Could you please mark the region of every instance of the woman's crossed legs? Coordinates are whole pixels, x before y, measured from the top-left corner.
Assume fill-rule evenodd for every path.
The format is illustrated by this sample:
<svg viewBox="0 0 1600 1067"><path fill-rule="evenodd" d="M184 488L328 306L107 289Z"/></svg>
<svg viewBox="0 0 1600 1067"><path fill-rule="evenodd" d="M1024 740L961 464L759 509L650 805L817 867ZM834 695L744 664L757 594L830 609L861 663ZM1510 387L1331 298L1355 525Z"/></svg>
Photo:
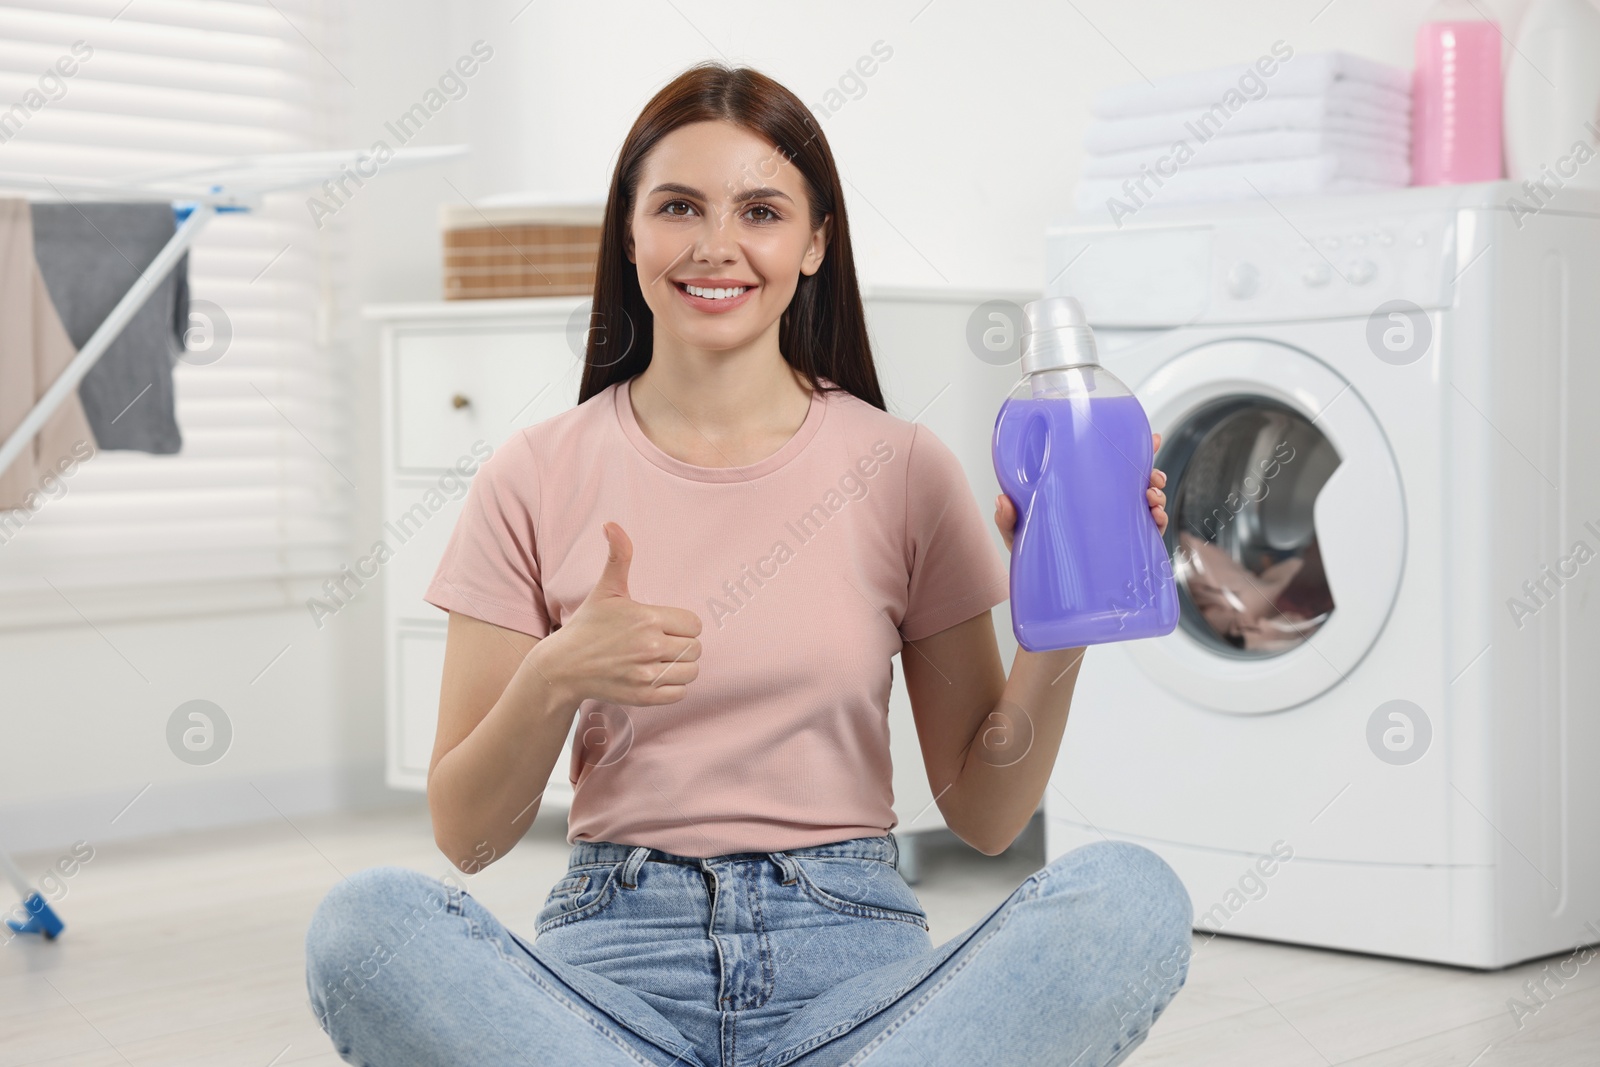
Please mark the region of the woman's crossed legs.
<svg viewBox="0 0 1600 1067"><path fill-rule="evenodd" d="M987 1067L1101 1067L1122 1062L1140 1042L1186 979L1192 917L1190 901L1176 875L1156 855L1136 845L1103 841L1066 853L1031 876L982 920L930 952L856 974L794 1011L758 1058L727 1065L691 1045L672 1021L626 986L555 958L513 934L465 890L398 866L365 869L333 888L319 907L307 932L307 983L313 1009L343 1059L369 1067L459 1065L540 1067L571 1062L636 1067L929 1067L983 1063Z"/></svg>

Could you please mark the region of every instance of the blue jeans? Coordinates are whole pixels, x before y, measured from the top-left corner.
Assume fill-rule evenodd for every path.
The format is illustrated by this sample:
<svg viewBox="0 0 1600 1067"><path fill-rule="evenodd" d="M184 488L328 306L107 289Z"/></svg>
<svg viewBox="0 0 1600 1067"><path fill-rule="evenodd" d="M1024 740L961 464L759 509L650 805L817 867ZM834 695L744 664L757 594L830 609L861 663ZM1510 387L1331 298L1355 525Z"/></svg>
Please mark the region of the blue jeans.
<svg viewBox="0 0 1600 1067"><path fill-rule="evenodd" d="M1161 858L1136 844L1101 842L1078 848L1034 873L977 924L935 948L918 898L896 869L897 845L893 833L786 851L739 853L700 859L611 842L579 842L537 916L534 940L512 933L461 887L392 865L363 870L332 888L316 910L307 934L307 984L313 1010L344 1060L369 1067L569 1064L704 1067L938 1067L945 1065L1100 1067L1126 1059L1183 984L1187 974L1193 906L1182 884Z"/></svg>

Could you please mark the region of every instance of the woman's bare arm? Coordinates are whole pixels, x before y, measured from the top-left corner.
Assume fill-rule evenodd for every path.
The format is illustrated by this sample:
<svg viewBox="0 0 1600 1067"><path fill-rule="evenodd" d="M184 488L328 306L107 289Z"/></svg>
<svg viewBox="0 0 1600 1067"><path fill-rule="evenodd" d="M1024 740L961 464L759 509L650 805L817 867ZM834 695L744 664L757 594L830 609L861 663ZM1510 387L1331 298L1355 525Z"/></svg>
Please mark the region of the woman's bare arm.
<svg viewBox="0 0 1600 1067"><path fill-rule="evenodd" d="M510 851L534 819L544 790L582 701L591 698L626 707L640 708L679 702L698 673L701 622L692 610L638 603L628 595L627 579L632 557L632 541L616 522L602 524L608 543L607 561L587 598L564 624L542 640L452 611L449 618L438 727L429 773L428 796L437 845L458 868L471 873Z"/></svg>
<svg viewBox="0 0 1600 1067"><path fill-rule="evenodd" d="M1014 841L1038 807L1058 755L1085 647L1031 653L1018 647L1009 674L1003 673L991 611L986 612L915 642L905 642L901 662L930 784L947 825L962 839L987 855L996 855ZM1166 532L1166 473L1153 467L1145 497L1158 532ZM1002 493L996 499L995 523L1010 554L1018 515L1008 496ZM1161 434L1152 434L1152 452L1160 451Z"/></svg>
<svg viewBox="0 0 1600 1067"><path fill-rule="evenodd" d="M562 752L580 700L539 669L545 657L540 639L452 611L449 617L437 733L429 770L427 794L437 846L460 869L471 874L504 854L519 841L537 814L542 793Z"/></svg>

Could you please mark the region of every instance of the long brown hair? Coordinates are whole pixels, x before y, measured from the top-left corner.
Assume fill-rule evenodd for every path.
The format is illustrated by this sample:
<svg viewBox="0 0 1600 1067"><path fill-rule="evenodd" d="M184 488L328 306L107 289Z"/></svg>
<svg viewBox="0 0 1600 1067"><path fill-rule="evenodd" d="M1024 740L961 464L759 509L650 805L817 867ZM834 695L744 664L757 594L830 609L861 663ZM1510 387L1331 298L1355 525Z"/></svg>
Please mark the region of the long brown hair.
<svg viewBox="0 0 1600 1067"><path fill-rule="evenodd" d="M601 236L590 324L585 340L585 366L578 400L580 404L610 385L643 372L652 359L653 316L642 294L636 266L627 258L626 239L645 157L662 138L677 128L702 121L729 121L764 138L798 169L807 181L811 229L816 230L830 213L832 221L822 266L812 275L800 274L795 294L780 318L779 341L783 358L817 390L820 376L871 405L886 410L870 349L856 275L840 180L828 143L807 107L785 87L756 70L708 61L690 67L657 93L644 108L623 143L608 194Z"/></svg>

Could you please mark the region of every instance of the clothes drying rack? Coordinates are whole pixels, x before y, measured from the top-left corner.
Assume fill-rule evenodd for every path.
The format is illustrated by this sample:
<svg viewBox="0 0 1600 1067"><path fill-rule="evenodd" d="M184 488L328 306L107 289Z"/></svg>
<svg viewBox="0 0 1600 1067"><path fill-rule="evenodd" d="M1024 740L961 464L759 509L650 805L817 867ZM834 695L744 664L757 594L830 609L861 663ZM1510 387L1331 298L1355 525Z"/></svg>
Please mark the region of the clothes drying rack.
<svg viewBox="0 0 1600 1067"><path fill-rule="evenodd" d="M147 173L124 180L58 179L0 171L0 195L24 194L29 200L171 201L178 225L171 237L74 357L0 446L0 472L8 469L107 349L187 251L205 224L218 213L243 212L259 206L264 195L340 179L370 160L365 152L336 150L243 156L202 166ZM17 933L36 933L53 940L64 928L63 922L4 849L0 847L0 870L21 896L27 919L6 918L6 925ZM396 148L381 165L387 169L442 162L466 154L467 145Z"/></svg>

